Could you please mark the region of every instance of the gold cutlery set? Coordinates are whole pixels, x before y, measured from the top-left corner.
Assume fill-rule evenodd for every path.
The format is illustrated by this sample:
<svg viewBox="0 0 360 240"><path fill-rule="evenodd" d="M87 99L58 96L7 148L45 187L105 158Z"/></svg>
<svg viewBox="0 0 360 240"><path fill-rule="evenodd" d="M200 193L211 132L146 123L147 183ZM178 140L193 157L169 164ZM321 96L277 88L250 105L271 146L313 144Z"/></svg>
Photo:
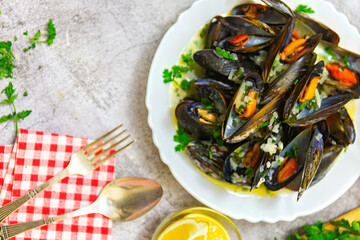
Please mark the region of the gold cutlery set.
<svg viewBox="0 0 360 240"><path fill-rule="evenodd" d="M26 231L58 221L91 213L99 213L116 222L129 221L141 216L153 208L161 199L163 191L160 185L155 181L143 178L127 177L114 180L107 184L102 190L95 201L91 204L78 210L61 215L31 222L6 225L0 227L0 240L6 240ZM121 130L122 124L117 127L73 154L67 167L47 181L19 198L5 205L0 208L0 222L4 221L8 216L30 200L49 187L67 177L73 175L78 175L85 176L125 149L132 144L135 140L128 140L130 136L129 134L123 137L127 130Z"/></svg>

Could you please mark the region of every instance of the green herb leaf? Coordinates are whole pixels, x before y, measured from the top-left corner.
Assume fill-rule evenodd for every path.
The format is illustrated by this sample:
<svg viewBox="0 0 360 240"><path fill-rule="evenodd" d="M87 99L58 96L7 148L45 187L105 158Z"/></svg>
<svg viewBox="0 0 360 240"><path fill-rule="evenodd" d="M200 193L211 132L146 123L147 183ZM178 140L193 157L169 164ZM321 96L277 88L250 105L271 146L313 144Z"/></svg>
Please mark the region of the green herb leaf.
<svg viewBox="0 0 360 240"><path fill-rule="evenodd" d="M163 72L163 82L165 83L172 82L173 80L172 76L172 72L170 71L168 70L170 69L165 69Z"/></svg>
<svg viewBox="0 0 360 240"><path fill-rule="evenodd" d="M19 119L23 120L28 116L30 115L31 111L32 110L27 110L17 113L16 108L14 102L17 98L18 94L15 94L15 90L13 86L12 82L9 82L8 86L4 88L1 92L1 93L5 93L7 99L0 101L0 104L9 104L12 106L13 112L10 114L4 115L0 117L0 123L1 123L12 120L15 122L16 134L17 136L18 130L18 121Z"/></svg>
<svg viewBox="0 0 360 240"><path fill-rule="evenodd" d="M294 83L295 87L296 86L299 80L297 78Z"/></svg>
<svg viewBox="0 0 360 240"><path fill-rule="evenodd" d="M12 43L9 41L7 42L0 42L0 79L5 78L12 78L12 71L15 67L13 64L13 62L15 58L12 51L11 50Z"/></svg>
<svg viewBox="0 0 360 240"><path fill-rule="evenodd" d="M343 61L345 65L346 68L350 68L348 60L348 55L345 55L343 59Z"/></svg>
<svg viewBox="0 0 360 240"><path fill-rule="evenodd" d="M310 7L306 5L299 4L295 10L295 11L303 13L315 13L315 11Z"/></svg>
<svg viewBox="0 0 360 240"><path fill-rule="evenodd" d="M193 81L188 81L184 79L183 79L180 84L180 87L184 90L188 90L190 87Z"/></svg>
<svg viewBox="0 0 360 240"><path fill-rule="evenodd" d="M175 147L175 151L179 152L184 150L191 141L191 137L187 134L181 126L178 126L178 128L176 132L176 135L174 135L173 140L178 143L180 143Z"/></svg>
<svg viewBox="0 0 360 240"><path fill-rule="evenodd" d="M267 121L265 122L258 126L260 127L257 128L262 128L268 126L269 124L269 122Z"/></svg>
<svg viewBox="0 0 360 240"><path fill-rule="evenodd" d="M24 97L28 96L28 92L26 90L23 94Z"/></svg>
<svg viewBox="0 0 360 240"><path fill-rule="evenodd" d="M216 49L216 53L217 52L223 56L224 58L232 60L235 60L231 53L225 50L220 48L221 47L217 47Z"/></svg>
<svg viewBox="0 0 360 240"><path fill-rule="evenodd" d="M328 54L331 60L332 58L332 60L336 59L336 55L332 48L328 47L327 46L324 50L326 54Z"/></svg>
<svg viewBox="0 0 360 240"><path fill-rule="evenodd" d="M245 175L246 175L251 179L253 176L254 178L254 169L251 167L247 168L245 171Z"/></svg>
<svg viewBox="0 0 360 240"><path fill-rule="evenodd" d="M188 52L181 55L182 61L187 64L193 62L194 62L193 55L192 51L190 49Z"/></svg>
<svg viewBox="0 0 360 240"><path fill-rule="evenodd" d="M30 110L25 110L23 111L22 111L18 113L17 112L17 117L20 119L25 120L23 119L30 115L32 111Z"/></svg>
<svg viewBox="0 0 360 240"><path fill-rule="evenodd" d="M23 35L27 36L28 35L28 31L24 32L23 31Z"/></svg>
<svg viewBox="0 0 360 240"><path fill-rule="evenodd" d="M48 31L48 36L46 41L48 45L49 46L53 44L53 40L55 39L56 35L56 29L53 23L53 19L50 19L47 25L48 26L47 33Z"/></svg>
<svg viewBox="0 0 360 240"><path fill-rule="evenodd" d="M17 36L14 36L14 41L17 41Z"/></svg>
<svg viewBox="0 0 360 240"><path fill-rule="evenodd" d="M290 158L297 159L298 154L299 150L299 148L295 143L293 147L290 151L291 152L286 152L285 155Z"/></svg>

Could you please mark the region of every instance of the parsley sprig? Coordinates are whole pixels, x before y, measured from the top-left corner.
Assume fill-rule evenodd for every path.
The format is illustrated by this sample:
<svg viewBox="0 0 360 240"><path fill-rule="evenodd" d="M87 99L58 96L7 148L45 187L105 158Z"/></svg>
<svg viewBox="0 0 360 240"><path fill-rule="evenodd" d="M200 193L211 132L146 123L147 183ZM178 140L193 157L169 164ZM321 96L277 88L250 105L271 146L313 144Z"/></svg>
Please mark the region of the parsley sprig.
<svg viewBox="0 0 360 240"><path fill-rule="evenodd" d="M216 50L216 52L220 54L222 56L227 59L234 60L235 60L234 56L229 52L225 50L220 48L221 47L217 47Z"/></svg>
<svg viewBox="0 0 360 240"><path fill-rule="evenodd" d="M15 58L12 51L11 50L12 43L9 41L5 42L0 42L0 79L5 78L12 78L12 71L15 66L13 65L13 61Z"/></svg>
<svg viewBox="0 0 360 240"><path fill-rule="evenodd" d="M56 36L56 29L53 23L53 21L54 20L50 19L47 25L48 27L47 31L48 33L47 39L45 40L39 40L41 33L39 29L34 36L35 37L29 38L31 45L23 49L24 52L26 52L31 49L33 49L36 47L36 43L47 43L49 47L51 45L52 45L54 40ZM27 35L27 31L23 34L26 35Z"/></svg>
<svg viewBox="0 0 360 240"><path fill-rule="evenodd" d="M174 65L171 69L171 72L169 69L165 69L163 72L163 81L165 84L171 82L172 82L184 90L188 90L194 80L189 81L185 79L182 79L180 83L180 84L175 80L181 78L182 78L182 74L187 72L191 69L189 67L185 66Z"/></svg>
<svg viewBox="0 0 360 240"><path fill-rule="evenodd" d="M288 240L302 240L306 239L306 240L339 239L339 240L346 239L360 239L360 221L353 221L350 225L349 221L342 219L343 220L330 222L331 225L335 226L335 230L327 230L325 224L319 221L313 225L307 225L303 227L305 234L302 236L297 233L286 238ZM339 227L345 230L344 231L340 231Z"/></svg>
<svg viewBox="0 0 360 240"><path fill-rule="evenodd" d="M2 123L13 120L15 122L16 134L17 136L18 130L18 122L20 119L23 120L28 116L29 116L32 111L30 110L26 110L19 112L16 111L16 108L14 102L17 98L19 94L15 94L16 89L13 88L13 86L12 82L9 82L8 86L4 88L1 92L1 93L5 93L5 94L7 98L2 100L0 104L9 104L13 107L13 112L7 115L4 115L0 117L0 123Z"/></svg>
<svg viewBox="0 0 360 240"><path fill-rule="evenodd" d="M306 5L300 4L299 4L295 10L295 11L303 13L315 13L315 11L310 7Z"/></svg>
<svg viewBox="0 0 360 240"><path fill-rule="evenodd" d="M175 151L178 152L185 150L187 146L191 141L191 137L187 134L181 126L178 126L178 128L176 132L176 135L174 135L173 140L178 143L180 143L176 146L175 147Z"/></svg>

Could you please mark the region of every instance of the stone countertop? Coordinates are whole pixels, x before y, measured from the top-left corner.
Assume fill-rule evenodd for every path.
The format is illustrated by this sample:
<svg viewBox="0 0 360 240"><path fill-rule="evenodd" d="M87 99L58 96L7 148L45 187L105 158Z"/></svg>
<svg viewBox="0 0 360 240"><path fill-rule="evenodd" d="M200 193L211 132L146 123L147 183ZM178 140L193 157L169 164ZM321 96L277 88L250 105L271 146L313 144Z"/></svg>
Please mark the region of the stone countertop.
<svg viewBox="0 0 360 240"><path fill-rule="evenodd" d="M21 97L17 104L18 109L33 109L32 114L22 123L21 127L37 130L62 133L90 138L94 138L111 129L120 122L124 123L137 141L132 147L117 157L116 176L141 176L156 179L161 183L165 191L163 198L157 207L145 216L128 223L114 224L113 239L145 240L150 238L158 224L169 214L181 208L201 205L178 184L172 176L167 166L161 162L157 149L152 142L152 134L147 122L147 111L145 105L145 98L148 73L153 56L160 41L167 30L176 20L179 14L190 7L194 0L153 0L149 1L139 0L104 0L74 1L68 0L50 1L36 0L28 1L16 0L8 1L2 0L0 22L2 26L0 41L13 40L15 35L19 39L13 43L13 51L16 56L13 83L21 95L24 91L28 91L28 98ZM276 236L280 239L304 225L313 223L317 220L327 221L347 211L360 205L360 179L338 200L326 208L309 216L298 218L292 222L281 222L270 224L262 222L254 224L242 220L234 221L241 233L243 239L272 239ZM47 22L50 18L54 19L57 35L53 45L38 44L36 48L25 53L21 50L30 44L22 33L28 31L30 36L34 35L38 29L45 31ZM337 0L330 0L340 12L346 14L354 26L360 29L360 17L358 13L360 2L356 0L341 1ZM1 133L0 144L12 143L14 139L14 125L1 124L0 129ZM8 79L3 79L0 83L1 90L8 83ZM7 113L8 108L2 107L0 114Z"/></svg>

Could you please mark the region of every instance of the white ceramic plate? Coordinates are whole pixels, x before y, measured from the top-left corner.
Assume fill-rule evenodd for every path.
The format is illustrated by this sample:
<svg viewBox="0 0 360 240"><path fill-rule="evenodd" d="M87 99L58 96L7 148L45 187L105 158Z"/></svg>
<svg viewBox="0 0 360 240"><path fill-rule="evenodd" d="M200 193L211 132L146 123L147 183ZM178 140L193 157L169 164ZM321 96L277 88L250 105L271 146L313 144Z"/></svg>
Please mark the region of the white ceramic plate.
<svg viewBox="0 0 360 240"><path fill-rule="evenodd" d="M176 180L192 195L202 203L235 219L243 219L253 222L263 221L273 223L281 220L290 221L297 217L307 215L320 210L333 202L349 189L354 182L359 178L360 166L358 159L360 144L359 140L349 147L322 181L306 191L300 201L296 202L296 193L281 194L275 197L266 197L232 192L214 184L197 171L185 154L181 154L174 151L175 143L173 139L175 131L170 110L169 84L162 84L162 73L165 68L169 68L176 63L183 49L187 45L194 34L215 15L225 13L237 4L248 2L247 0L199 0L194 3L191 8L181 14L176 22L168 31L163 38L154 57L150 71L147 88L146 103L149 112L148 122L153 132L153 140L159 150L162 161L167 164ZM341 37L340 45L354 52L360 52L360 36L356 28L351 25L345 15L338 12L333 5L323 0L302 0L301 4L309 5L316 12L310 16L334 29ZM293 10L299 4L299 0L284 0ZM356 121L357 136L359 136L360 122Z"/></svg>

